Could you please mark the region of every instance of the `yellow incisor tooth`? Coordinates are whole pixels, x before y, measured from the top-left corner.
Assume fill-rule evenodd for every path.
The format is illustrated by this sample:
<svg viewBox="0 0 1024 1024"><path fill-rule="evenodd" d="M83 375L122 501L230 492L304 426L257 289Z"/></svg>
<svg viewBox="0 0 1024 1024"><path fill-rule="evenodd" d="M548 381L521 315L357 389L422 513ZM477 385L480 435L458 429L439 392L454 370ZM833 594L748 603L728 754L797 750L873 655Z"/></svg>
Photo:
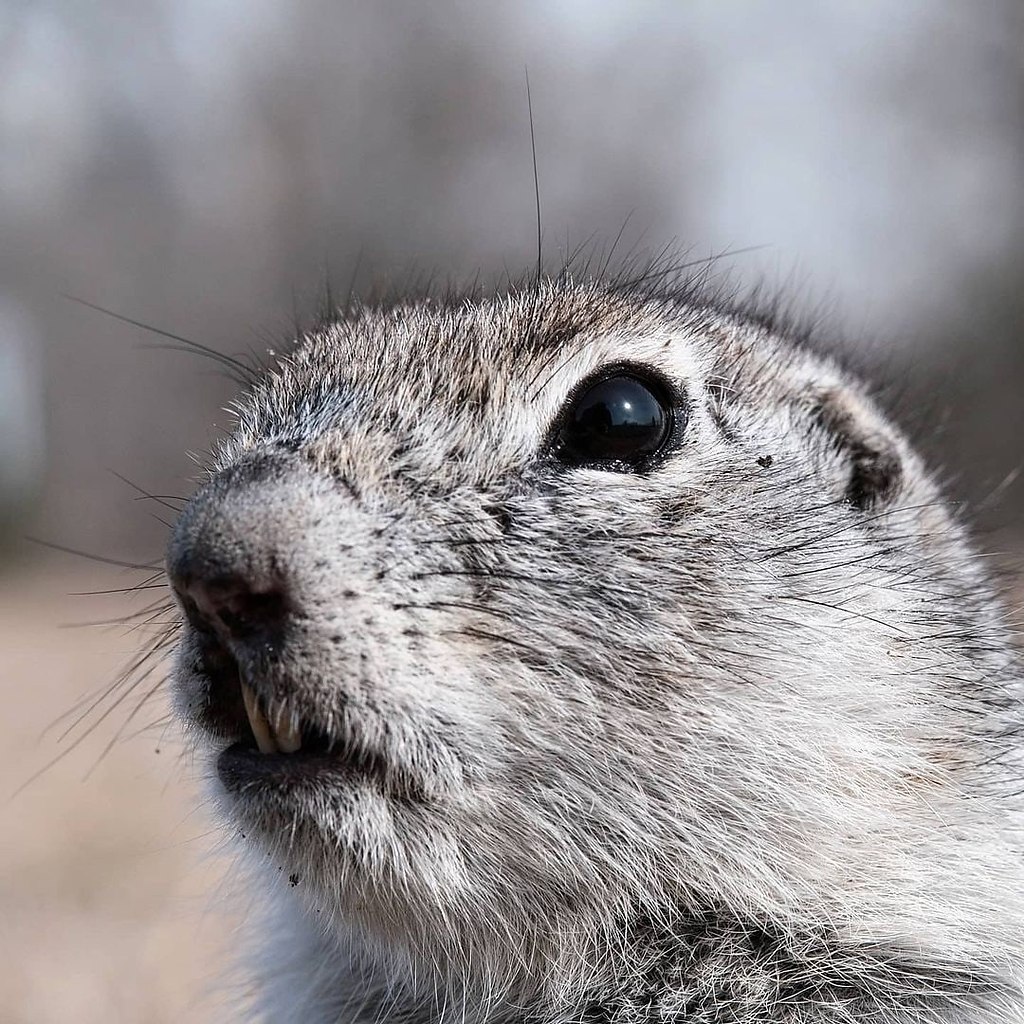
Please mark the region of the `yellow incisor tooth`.
<svg viewBox="0 0 1024 1024"><path fill-rule="evenodd" d="M250 725L260 751L265 754L280 752L278 746L275 742L274 737L267 720L259 706L255 693L243 682L241 686L243 700Z"/></svg>
<svg viewBox="0 0 1024 1024"><path fill-rule="evenodd" d="M279 716L274 736L279 750L284 753L295 753L301 749L302 741L301 727L294 723L290 715L286 711Z"/></svg>

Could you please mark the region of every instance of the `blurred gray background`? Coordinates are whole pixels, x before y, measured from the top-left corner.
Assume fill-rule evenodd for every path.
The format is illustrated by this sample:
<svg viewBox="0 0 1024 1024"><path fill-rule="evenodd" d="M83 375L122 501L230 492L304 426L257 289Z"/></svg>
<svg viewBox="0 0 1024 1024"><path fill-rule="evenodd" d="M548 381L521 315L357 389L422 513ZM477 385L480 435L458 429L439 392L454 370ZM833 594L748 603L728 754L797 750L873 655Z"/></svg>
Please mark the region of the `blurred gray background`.
<svg viewBox="0 0 1024 1024"><path fill-rule="evenodd" d="M223 427L235 386L210 361L159 348L165 340L65 299L66 293L232 354L281 347L318 306L328 277L339 293L413 271L488 281L531 267L535 258L534 188L524 68L530 72L548 264L590 239L607 244L629 218L624 243L654 250L676 242L696 258L732 250L724 264L740 286L768 281L810 314L825 312L823 335L870 375L984 532L984 546L1012 564L1023 545L1024 384L1024 5L1018 0L789 0L565 0L561 2L250 0L0 0L0 684L5 688L0 774L14 788L45 768L11 804L0 850L0 985L11 1022L224 1021L206 996L234 939L213 899L215 868L201 856L209 826L195 809L190 763L168 755L176 730L134 695L105 719L95 712L61 741L62 716L85 694L108 683L140 643L132 629L60 630L61 623L124 616L122 596L69 594L131 585L136 577L27 544L26 535L131 561L160 557L168 511L143 500L116 473L157 494L186 495L198 470L189 453L205 451Z"/></svg>
<svg viewBox="0 0 1024 1024"><path fill-rule="evenodd" d="M794 292L800 305L827 308L848 350L863 349L931 457L950 473L957 497L984 500L1021 461L1024 369L1024 6L1017 0L936 0L761 3L721 0L329 3L279 0L69 3L6 0L0 32L0 479L7 522L55 541L133 558L160 551L163 531L111 469L158 493L184 494L196 469L186 453L208 447L233 386L205 361L149 347L161 340L62 299L65 292L232 353L278 346L318 301L326 274L344 293L361 253L360 287L379 274L416 268L458 278L481 272L485 281L534 260L534 203L524 67L532 83L547 255L550 261L591 236L607 242L630 217L626 243L656 248L676 240L696 256L758 246L728 262L738 281L768 280ZM1024 490L1010 482L995 505L1019 509Z"/></svg>

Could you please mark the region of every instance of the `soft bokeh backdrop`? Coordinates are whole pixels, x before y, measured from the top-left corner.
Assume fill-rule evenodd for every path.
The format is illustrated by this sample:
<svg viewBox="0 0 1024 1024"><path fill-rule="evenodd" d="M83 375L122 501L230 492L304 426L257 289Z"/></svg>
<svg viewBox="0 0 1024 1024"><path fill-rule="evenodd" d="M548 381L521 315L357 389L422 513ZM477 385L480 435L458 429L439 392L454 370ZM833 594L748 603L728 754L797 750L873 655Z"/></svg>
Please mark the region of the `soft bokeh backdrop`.
<svg viewBox="0 0 1024 1024"><path fill-rule="evenodd" d="M0 844L0 988L15 995L3 1008L14 1022L223 1020L207 986L234 940L210 894L219 870L202 813L193 811L189 766L164 724L161 690L130 719L135 696L98 723L95 712L67 738L41 730L114 675L140 639L126 628L60 629L67 622L123 616L131 598L69 594L129 586L138 576L26 545L25 534L134 563L160 557L168 509L144 500L120 476L157 494L186 495L196 470L189 453L206 449L224 424L234 385L209 362L159 347L166 340L68 301L69 294L230 353L278 348L319 303L326 278L341 292L414 271L490 281L534 261L534 185L524 71L530 70L547 260L589 241L608 242L626 222L626 244L657 250L674 241L698 256L734 251L724 263L737 283L782 285L809 311L827 310L825 332L870 373L983 528L988 548L1014 554L1024 490L1016 475L1024 445L1024 10L1017 0L797 0L783 5L731 0L349 2L268 0L107 0L95 3L0 1L0 538L0 663L5 703L2 774L12 792L62 750L68 755L6 804Z"/></svg>

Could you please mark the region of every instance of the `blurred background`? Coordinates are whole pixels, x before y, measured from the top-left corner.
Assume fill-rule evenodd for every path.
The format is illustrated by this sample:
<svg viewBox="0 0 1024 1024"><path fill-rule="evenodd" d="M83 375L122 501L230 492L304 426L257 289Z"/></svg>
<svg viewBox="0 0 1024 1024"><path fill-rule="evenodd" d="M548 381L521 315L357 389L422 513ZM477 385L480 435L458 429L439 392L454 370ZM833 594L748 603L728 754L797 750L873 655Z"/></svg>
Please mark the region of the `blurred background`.
<svg viewBox="0 0 1024 1024"><path fill-rule="evenodd" d="M92 311L67 294L231 354L280 348L321 303L326 279L342 294L415 271L495 282L535 260L534 186L524 68L532 89L546 256L552 267L579 244L609 242L626 222L624 245L656 250L675 242L698 258L728 252L722 266L740 286L766 281L823 321L823 336L869 374L980 527L983 544L1011 569L1022 542L1024 389L1024 9L1018 0L797 0L783 5L740 0L564 0L560 2L165 0L90 3L0 0L0 662L5 702L0 771L11 792L0 837L0 989L8 993L0 1018L20 1022L226 1020L215 978L236 942L215 898L221 865L157 686L145 685L102 720L97 710L76 725L75 702L113 681L146 632L121 625L69 628L82 620L117 620L141 605L131 594L73 595L132 586L140 574L28 544L25 535L135 564L160 558L169 510L136 491L185 496L197 472L192 456L216 440L235 386L212 362L166 349L167 339Z"/></svg>

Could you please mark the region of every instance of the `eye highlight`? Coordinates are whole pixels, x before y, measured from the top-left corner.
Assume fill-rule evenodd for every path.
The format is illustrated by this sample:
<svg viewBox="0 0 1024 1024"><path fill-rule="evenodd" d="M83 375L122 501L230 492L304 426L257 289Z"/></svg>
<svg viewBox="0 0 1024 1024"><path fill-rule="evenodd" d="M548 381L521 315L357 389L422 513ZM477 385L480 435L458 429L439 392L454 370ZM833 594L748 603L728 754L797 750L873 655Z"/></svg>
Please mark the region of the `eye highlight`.
<svg viewBox="0 0 1024 1024"><path fill-rule="evenodd" d="M584 466L629 472L646 470L663 449L674 432L676 413L666 387L659 380L633 369L616 369L583 386L569 400L556 427L552 446L554 457L567 465Z"/></svg>

